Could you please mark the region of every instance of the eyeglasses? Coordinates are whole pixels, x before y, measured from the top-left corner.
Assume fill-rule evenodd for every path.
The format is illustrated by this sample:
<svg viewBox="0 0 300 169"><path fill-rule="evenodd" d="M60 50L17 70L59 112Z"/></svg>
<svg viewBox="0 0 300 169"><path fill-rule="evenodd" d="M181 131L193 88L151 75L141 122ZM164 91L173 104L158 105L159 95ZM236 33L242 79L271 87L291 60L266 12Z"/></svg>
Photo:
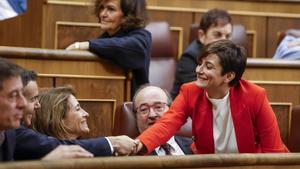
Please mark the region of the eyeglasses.
<svg viewBox="0 0 300 169"><path fill-rule="evenodd" d="M139 107L137 108L137 112L141 114L142 115L147 115L149 114L151 107L152 109L155 113L163 113L165 110L167 106L167 103L159 102L157 103L152 104L154 105L143 104Z"/></svg>

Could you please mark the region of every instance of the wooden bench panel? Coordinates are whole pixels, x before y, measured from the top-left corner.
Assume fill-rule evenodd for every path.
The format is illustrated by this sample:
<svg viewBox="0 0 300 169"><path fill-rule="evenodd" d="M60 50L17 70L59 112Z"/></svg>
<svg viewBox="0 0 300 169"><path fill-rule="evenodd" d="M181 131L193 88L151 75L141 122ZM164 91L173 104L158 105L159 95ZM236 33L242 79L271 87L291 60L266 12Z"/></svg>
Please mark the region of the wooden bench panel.
<svg viewBox="0 0 300 169"><path fill-rule="evenodd" d="M291 153L289 154L217 154L196 155L174 156L144 156L122 157L113 157L70 159L67 160L63 159L49 161L47 160L3 163L0 164L0 169L23 169L27 168L34 169L55 169L59 168L64 169L71 169L75 168L88 169L95 169L99 168L112 169L138 169L142 168L153 169L172 168L185 169L191 168L212 169L283 169L281 168L290 169L295 169L300 167L300 153Z"/></svg>
<svg viewBox="0 0 300 169"><path fill-rule="evenodd" d="M56 22L55 39L55 49L65 49L67 46L76 41L86 41L90 39L95 39L100 36L103 32L100 29L100 24L95 23L77 22L62 22L58 21Z"/></svg>
<svg viewBox="0 0 300 169"><path fill-rule="evenodd" d="M300 83L298 84L291 84L265 83L261 83L257 82L256 84L266 89L267 94L270 102L289 102L293 104L293 105L297 105L300 104Z"/></svg>
<svg viewBox="0 0 300 169"><path fill-rule="evenodd" d="M116 100L110 99L84 99L80 99L78 100L81 106L85 111L89 113L88 122L87 122L90 129L90 133L83 137L85 138L93 138L101 136L108 136L112 135L113 123L115 118Z"/></svg>
<svg viewBox="0 0 300 169"><path fill-rule="evenodd" d="M124 81L120 80L110 79L109 78L105 79L97 79L83 78L85 77L79 78L70 78L67 77L63 78L56 78L56 82L55 85L56 87L60 86L64 86L70 84L73 86L77 94L77 98L82 99L114 99L118 102L116 103L119 104L124 100L125 96Z"/></svg>
<svg viewBox="0 0 300 169"><path fill-rule="evenodd" d="M292 113L291 115L292 109L292 104L290 103L280 103L272 102L271 105L277 119L278 125L280 132L281 138L285 145L288 146L289 138L290 138L291 128L291 123Z"/></svg>

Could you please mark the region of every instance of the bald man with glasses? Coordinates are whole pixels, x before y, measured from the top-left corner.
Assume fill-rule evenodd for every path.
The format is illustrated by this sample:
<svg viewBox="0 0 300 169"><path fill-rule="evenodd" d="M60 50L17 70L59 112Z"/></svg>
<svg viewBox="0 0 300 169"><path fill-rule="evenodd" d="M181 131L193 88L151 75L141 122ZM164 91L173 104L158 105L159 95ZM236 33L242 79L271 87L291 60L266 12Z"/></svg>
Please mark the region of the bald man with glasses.
<svg viewBox="0 0 300 169"><path fill-rule="evenodd" d="M172 100L168 92L158 87L149 85L145 85L138 89L133 99L133 111L135 112L137 121L138 131L141 133L154 124L169 108L172 102ZM192 140L186 137L174 136L165 144L156 148L150 155L156 155L160 156L167 155L179 155L192 154L190 147Z"/></svg>

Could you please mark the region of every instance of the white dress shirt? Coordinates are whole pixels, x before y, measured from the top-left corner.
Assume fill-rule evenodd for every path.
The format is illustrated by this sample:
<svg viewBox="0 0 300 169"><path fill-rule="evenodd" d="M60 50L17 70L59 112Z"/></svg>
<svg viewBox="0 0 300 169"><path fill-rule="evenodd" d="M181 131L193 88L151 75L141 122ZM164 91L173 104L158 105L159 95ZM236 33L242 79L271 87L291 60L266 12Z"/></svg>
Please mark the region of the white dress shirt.
<svg viewBox="0 0 300 169"><path fill-rule="evenodd" d="M167 142L170 146L170 151L172 155L185 155L181 148L180 147L175 140L174 135L173 138L172 136L168 142ZM166 154L164 150L160 147L160 146L156 148L155 151L156 152L158 156L165 156Z"/></svg>
<svg viewBox="0 0 300 169"><path fill-rule="evenodd" d="M213 111L213 134L215 150L215 153L238 153L238 149L236 140L236 136L234 127L232 119L230 105L229 92L221 99L213 99L208 97L208 94L207 96L211 103L212 103Z"/></svg>

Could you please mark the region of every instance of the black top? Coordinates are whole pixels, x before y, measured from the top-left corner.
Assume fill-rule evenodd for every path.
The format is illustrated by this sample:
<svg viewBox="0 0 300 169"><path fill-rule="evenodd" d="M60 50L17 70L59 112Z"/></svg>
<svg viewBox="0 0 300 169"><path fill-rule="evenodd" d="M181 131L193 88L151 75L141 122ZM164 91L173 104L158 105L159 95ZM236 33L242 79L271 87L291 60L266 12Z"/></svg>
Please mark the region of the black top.
<svg viewBox="0 0 300 169"><path fill-rule="evenodd" d="M110 60L117 64L123 68L132 70L133 74L132 89L133 94L139 86L149 82L149 68L151 52L151 46L152 40L150 32L142 28L141 29L137 29L127 32L121 30L112 36L107 33L102 34L98 39L90 40L89 50L97 55L102 58Z"/></svg>
<svg viewBox="0 0 300 169"><path fill-rule="evenodd" d="M171 90L171 95L174 100L177 95L178 95L181 85L184 83L190 82L196 80L196 74L195 70L197 66L197 59L201 52L203 47L203 44L197 40L194 40L188 47L181 56L181 57L177 64L176 71L175 80L172 91Z"/></svg>

